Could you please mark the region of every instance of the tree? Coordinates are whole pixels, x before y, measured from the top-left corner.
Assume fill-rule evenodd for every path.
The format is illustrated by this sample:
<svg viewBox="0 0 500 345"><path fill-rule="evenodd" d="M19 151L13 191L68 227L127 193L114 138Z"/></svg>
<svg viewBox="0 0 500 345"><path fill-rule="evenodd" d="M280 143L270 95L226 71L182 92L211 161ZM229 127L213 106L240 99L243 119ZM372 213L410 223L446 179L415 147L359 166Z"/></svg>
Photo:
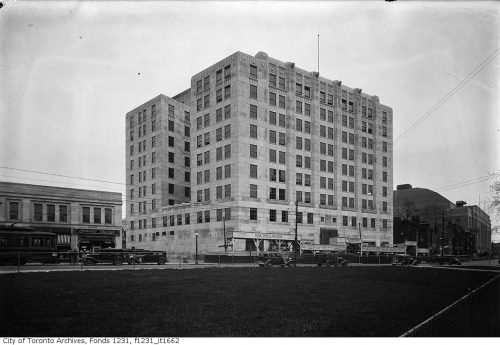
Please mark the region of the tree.
<svg viewBox="0 0 500 345"><path fill-rule="evenodd" d="M497 178L490 186L491 198L490 209L498 216L500 216L500 178Z"/></svg>

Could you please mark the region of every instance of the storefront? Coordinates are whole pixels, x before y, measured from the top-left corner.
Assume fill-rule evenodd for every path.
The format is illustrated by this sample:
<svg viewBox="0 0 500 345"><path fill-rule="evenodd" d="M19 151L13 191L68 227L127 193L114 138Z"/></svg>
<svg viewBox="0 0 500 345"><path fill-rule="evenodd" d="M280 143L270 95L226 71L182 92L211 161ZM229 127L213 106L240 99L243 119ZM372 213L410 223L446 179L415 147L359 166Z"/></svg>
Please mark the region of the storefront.
<svg viewBox="0 0 500 345"><path fill-rule="evenodd" d="M94 251L102 249L120 247L117 243L120 239L120 230L104 229L77 229L73 232L76 236L76 243L78 251Z"/></svg>

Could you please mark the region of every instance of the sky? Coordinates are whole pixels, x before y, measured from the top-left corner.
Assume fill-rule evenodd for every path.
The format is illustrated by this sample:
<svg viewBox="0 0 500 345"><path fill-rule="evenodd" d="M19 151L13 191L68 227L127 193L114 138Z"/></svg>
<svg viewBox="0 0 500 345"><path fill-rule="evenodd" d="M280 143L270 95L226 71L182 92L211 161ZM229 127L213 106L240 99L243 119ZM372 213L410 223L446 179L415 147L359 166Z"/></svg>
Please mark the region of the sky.
<svg viewBox="0 0 500 345"><path fill-rule="evenodd" d="M173 96L189 88L191 76L238 50L254 56L260 50L279 60L295 62L296 66L311 71L317 70L317 35L320 35L320 75L380 97L380 102L393 108L394 120L394 186L405 183L437 191L451 201L463 200L487 210L494 174L500 177L499 54L499 4L495 2L402 2L281 1L224 2L206 1L106 2L14 1L4 0L0 15L0 180L122 192L125 197L125 113L160 94ZM493 225L500 225L500 220L491 214Z"/></svg>

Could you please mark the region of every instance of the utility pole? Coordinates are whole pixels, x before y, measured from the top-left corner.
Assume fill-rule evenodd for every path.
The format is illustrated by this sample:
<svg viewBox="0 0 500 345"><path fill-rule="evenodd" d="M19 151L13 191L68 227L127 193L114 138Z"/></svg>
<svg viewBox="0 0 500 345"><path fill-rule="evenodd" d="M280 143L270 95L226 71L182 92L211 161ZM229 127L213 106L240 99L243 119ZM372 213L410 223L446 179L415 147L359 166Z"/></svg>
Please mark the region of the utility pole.
<svg viewBox="0 0 500 345"><path fill-rule="evenodd" d="M360 245L359 249L360 247L359 263L361 263L362 253L362 239L361 228L361 224L362 223L358 222L358 226L360 241Z"/></svg>
<svg viewBox="0 0 500 345"><path fill-rule="evenodd" d="M296 207L295 212L295 240L294 257L294 267L296 267L297 261L298 240L298 201L296 201L295 204Z"/></svg>
<svg viewBox="0 0 500 345"><path fill-rule="evenodd" d="M444 236L445 218L445 212L443 209L442 214L442 226L441 243L441 260L443 260L444 244Z"/></svg>
<svg viewBox="0 0 500 345"><path fill-rule="evenodd" d="M223 227L224 241L224 245L225 253L227 253L227 240L226 236L225 219L225 215L222 217L223 221Z"/></svg>

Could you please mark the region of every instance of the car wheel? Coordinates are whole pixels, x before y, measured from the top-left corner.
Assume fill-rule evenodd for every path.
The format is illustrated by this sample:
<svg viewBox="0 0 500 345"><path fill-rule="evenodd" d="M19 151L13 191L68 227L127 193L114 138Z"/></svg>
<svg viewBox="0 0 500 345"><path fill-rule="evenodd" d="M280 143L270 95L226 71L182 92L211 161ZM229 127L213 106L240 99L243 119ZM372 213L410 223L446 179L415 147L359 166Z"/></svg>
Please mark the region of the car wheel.
<svg viewBox="0 0 500 345"><path fill-rule="evenodd" d="M272 267L272 263L270 261L266 263L265 266L266 267Z"/></svg>
<svg viewBox="0 0 500 345"><path fill-rule="evenodd" d="M162 257L161 256L158 260L158 264L160 265L164 265L166 262L166 258ZM141 261L142 263L142 259L141 257Z"/></svg>
<svg viewBox="0 0 500 345"><path fill-rule="evenodd" d="M113 264L116 265L122 265L123 263L123 259L119 257L116 257L114 260Z"/></svg>
<svg viewBox="0 0 500 345"><path fill-rule="evenodd" d="M94 264L94 261L92 259L88 258L84 260L84 265L89 266Z"/></svg>

